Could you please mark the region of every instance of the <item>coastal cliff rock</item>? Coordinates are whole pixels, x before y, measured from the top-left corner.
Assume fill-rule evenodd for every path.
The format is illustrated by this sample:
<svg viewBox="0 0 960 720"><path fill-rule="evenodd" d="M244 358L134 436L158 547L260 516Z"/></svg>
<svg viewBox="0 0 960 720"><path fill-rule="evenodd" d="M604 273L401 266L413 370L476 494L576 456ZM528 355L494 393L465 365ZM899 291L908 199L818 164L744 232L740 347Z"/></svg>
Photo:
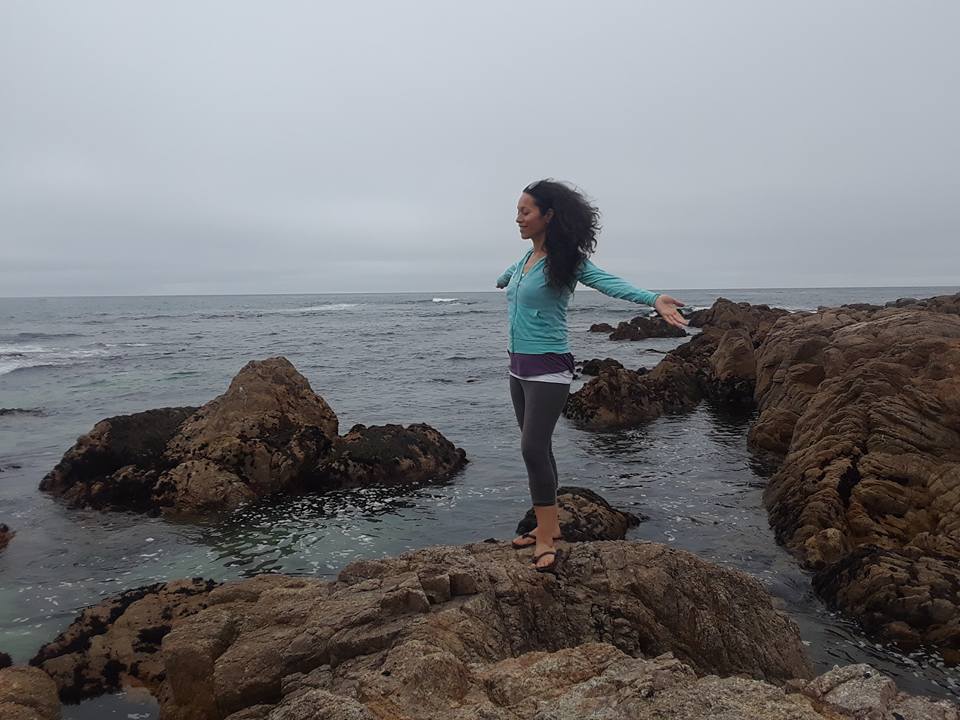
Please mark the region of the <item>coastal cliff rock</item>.
<svg viewBox="0 0 960 720"><path fill-rule="evenodd" d="M0 717L4 720L58 720L61 716L61 708L56 685L47 674L36 668L16 666L0 669Z"/></svg>
<svg viewBox="0 0 960 720"><path fill-rule="evenodd" d="M773 683L812 676L795 624L775 608L760 583L741 572L709 564L691 554L655 544L618 541L560 545L564 553L554 573L540 574L531 568L529 552L513 550L505 543L429 547L392 558L356 561L343 569L335 581L270 574L209 588L196 581L143 588L122 601L111 600L89 610L58 641L42 649L34 661L54 677L64 698L106 691L130 678L146 685L160 700L164 719L295 717L296 705L314 708L310 717L418 717L422 718L461 717L532 717L507 710L536 707L541 680L558 690L603 677L615 684L637 658L676 657L637 667L638 674L656 675L657 662L693 683L703 674L739 675Z"/></svg>
<svg viewBox="0 0 960 720"><path fill-rule="evenodd" d="M570 396L564 412L564 416L585 429L606 430L630 427L652 420L664 413L686 411L706 397L721 403L752 407L756 378L756 350L779 318L789 314L786 310L733 302L720 297L710 309L697 316L703 331L688 342L667 353L657 366L645 373L623 369L614 372L602 369L596 377Z"/></svg>
<svg viewBox="0 0 960 720"><path fill-rule="evenodd" d="M783 455L782 465L770 481L764 497L777 538L809 568L815 571L814 586L823 598L859 619L869 631L882 632L908 650L922 645L939 647L948 663L960 662L960 393L960 317L952 310L960 306L959 295L905 303L879 310L833 309L786 319L775 326L758 352L756 397L761 413L749 436L754 447Z"/></svg>
<svg viewBox="0 0 960 720"><path fill-rule="evenodd" d="M465 463L465 454L427 425L371 427L357 426L344 437L338 436L338 420L333 411L286 358L279 357L249 363L235 376L226 392L200 408L166 408L103 420L77 442L41 483L40 489L65 499L71 506L188 516L228 511L248 501L278 493L301 494L330 488L378 483L401 484L444 481Z"/></svg>

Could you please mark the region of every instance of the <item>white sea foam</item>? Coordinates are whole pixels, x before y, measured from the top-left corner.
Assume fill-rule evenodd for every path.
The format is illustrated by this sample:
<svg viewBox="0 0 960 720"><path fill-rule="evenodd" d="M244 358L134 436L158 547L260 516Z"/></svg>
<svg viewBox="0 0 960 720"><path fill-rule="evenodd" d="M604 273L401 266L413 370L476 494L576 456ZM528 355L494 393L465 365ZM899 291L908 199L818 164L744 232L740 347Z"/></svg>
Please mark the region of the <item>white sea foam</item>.
<svg viewBox="0 0 960 720"><path fill-rule="evenodd" d="M109 352L103 348L65 350L60 348L46 348L34 345L0 345L0 376L18 370L32 368L73 365L91 358L107 356Z"/></svg>
<svg viewBox="0 0 960 720"><path fill-rule="evenodd" d="M328 304L285 309L279 310L279 312L290 313L327 312L352 309L358 306L358 304L352 303L338 303L336 304Z"/></svg>
<svg viewBox="0 0 960 720"><path fill-rule="evenodd" d="M437 303L448 303L455 302L459 300L459 298L444 298L436 297L432 298L432 302Z"/></svg>

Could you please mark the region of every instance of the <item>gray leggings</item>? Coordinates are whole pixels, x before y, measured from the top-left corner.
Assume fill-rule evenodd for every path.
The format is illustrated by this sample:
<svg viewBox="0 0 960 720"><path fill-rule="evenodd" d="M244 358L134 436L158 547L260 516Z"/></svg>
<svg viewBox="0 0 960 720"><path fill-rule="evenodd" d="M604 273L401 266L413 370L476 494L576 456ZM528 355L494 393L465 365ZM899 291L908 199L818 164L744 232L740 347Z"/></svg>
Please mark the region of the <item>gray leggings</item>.
<svg viewBox="0 0 960 720"><path fill-rule="evenodd" d="M532 501L534 506L550 506L555 504L558 485L558 472L552 449L552 435L569 393L569 384L521 380L510 375L510 392L521 433L521 451L527 470Z"/></svg>

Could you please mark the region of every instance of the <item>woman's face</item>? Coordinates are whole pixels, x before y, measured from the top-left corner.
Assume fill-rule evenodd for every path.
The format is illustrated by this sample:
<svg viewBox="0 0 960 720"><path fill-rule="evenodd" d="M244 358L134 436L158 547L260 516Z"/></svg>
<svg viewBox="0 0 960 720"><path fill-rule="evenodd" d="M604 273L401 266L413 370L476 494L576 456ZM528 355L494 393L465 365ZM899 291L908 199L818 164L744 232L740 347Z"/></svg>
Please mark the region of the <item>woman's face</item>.
<svg viewBox="0 0 960 720"><path fill-rule="evenodd" d="M540 210L532 196L524 192L518 201L516 221L520 231L521 238L528 239L536 237L545 233L547 225L552 214L552 210L548 210L546 215L541 214Z"/></svg>

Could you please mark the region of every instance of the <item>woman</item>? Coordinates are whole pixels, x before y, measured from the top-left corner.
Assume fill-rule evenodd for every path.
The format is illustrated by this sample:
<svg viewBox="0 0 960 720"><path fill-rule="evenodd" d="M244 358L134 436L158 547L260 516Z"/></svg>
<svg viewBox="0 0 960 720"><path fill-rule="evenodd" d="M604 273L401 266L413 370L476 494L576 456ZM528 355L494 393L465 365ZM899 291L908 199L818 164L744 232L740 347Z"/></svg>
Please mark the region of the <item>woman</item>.
<svg viewBox="0 0 960 720"><path fill-rule="evenodd" d="M632 287L629 283L596 267L588 258L595 251L600 213L579 192L558 181L542 180L527 186L519 199L516 219L522 239L532 240L532 249L499 277L495 286L507 289L509 325L510 391L521 433L521 447L538 527L512 541L515 548L535 546L533 562L538 571L548 571L556 561L555 541L561 539L556 498L558 475L552 449L552 433L567 399L574 372L574 361L569 349L566 310L577 281L615 298L653 306L665 321L680 328L688 323L677 310L684 305L672 297Z"/></svg>

